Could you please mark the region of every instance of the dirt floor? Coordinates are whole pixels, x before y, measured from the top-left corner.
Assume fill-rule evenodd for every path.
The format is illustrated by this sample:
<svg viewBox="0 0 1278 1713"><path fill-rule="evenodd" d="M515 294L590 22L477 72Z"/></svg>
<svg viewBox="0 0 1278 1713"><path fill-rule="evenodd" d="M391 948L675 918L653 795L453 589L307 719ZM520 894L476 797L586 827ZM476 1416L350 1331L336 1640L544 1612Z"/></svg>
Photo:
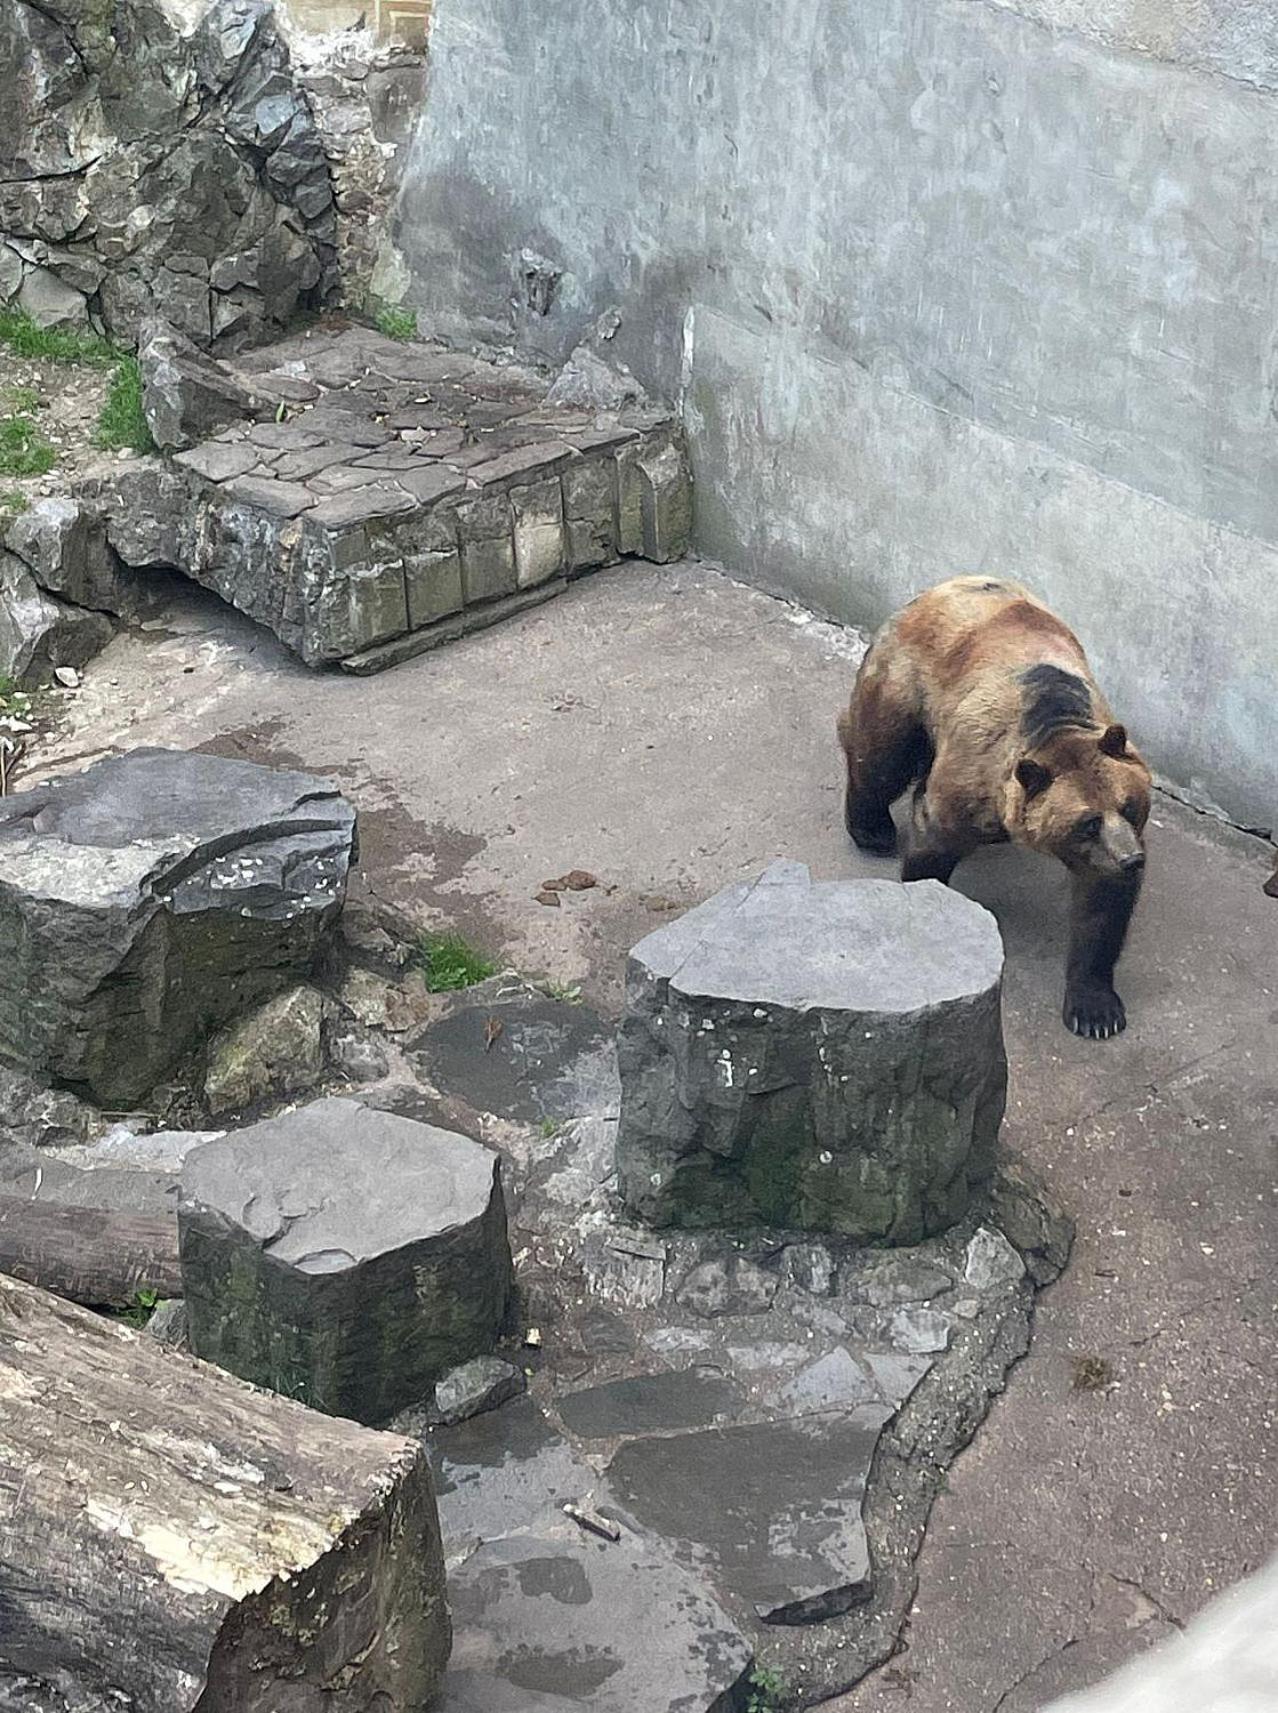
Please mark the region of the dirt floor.
<svg viewBox="0 0 1278 1713"><path fill-rule="evenodd" d="M956 881L997 913L1008 947L1006 1022L1013 1081L1005 1138L1033 1161L1077 1218L1079 1239L1067 1275L1041 1298L1034 1346L951 1478L932 1518L904 1652L839 1704L848 1713L1029 1713L1164 1635L1268 1555L1278 1534L1278 1457L1275 1453L1278 1188L1278 904L1260 892L1273 860L1269 848L1160 799L1153 818L1149 883L1120 981L1132 1027L1114 1043L1083 1044L1059 1023L1064 932L1064 879L1051 864L997 850L964 865ZM81 763L138 743L204 747L333 774L360 806L366 880L424 920L450 924L521 970L577 984L608 1010L619 1005L626 947L666 915L781 855L805 860L818 878L893 870L854 856L844 839L833 721L858 659L859 640L697 567L625 567L584 581L557 603L372 680L307 673L266 634L195 594L144 633L119 637L66 702L64 730L42 759ZM550 908L534 901L543 881L580 866L602 881Z"/></svg>

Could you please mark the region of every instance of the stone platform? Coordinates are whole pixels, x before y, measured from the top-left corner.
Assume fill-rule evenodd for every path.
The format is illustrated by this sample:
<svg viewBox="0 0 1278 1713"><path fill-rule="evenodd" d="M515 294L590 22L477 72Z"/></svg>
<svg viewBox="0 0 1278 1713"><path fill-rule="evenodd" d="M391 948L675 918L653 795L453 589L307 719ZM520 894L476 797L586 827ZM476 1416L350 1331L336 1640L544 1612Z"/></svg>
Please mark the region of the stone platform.
<svg viewBox="0 0 1278 1713"><path fill-rule="evenodd" d="M678 426L669 413L644 406L599 413L546 403L546 378L419 342L397 342L366 328L307 332L247 355L213 392L242 400L246 415L170 459L154 457L94 478L83 493L106 514L109 543L128 565L172 565L266 625L311 666L337 662L353 672L375 671L560 592L571 577L631 555L664 562L685 552L690 524L690 482Z"/></svg>

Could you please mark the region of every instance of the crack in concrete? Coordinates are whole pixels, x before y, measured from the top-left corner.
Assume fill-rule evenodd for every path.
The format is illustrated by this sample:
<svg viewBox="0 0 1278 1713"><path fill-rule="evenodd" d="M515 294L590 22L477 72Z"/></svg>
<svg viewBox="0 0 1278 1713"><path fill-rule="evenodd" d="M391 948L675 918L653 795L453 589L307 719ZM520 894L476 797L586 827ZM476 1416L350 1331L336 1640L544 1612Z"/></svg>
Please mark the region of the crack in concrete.
<svg viewBox="0 0 1278 1713"><path fill-rule="evenodd" d="M1055 1645L1035 1664L1022 1671L1004 1690L990 1709L990 1713L999 1713L1009 1698L1024 1684L1040 1673L1045 1667L1077 1645L1079 1638L1071 1634L1064 1642Z"/></svg>

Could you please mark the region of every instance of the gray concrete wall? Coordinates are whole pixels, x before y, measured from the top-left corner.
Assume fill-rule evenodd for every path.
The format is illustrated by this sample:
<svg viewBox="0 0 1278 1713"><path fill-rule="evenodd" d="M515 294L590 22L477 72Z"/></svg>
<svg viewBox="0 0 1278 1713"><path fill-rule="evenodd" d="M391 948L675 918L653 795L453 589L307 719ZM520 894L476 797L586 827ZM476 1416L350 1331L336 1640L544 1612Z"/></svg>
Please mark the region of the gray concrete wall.
<svg viewBox="0 0 1278 1713"><path fill-rule="evenodd" d="M438 0L430 93L407 172L397 231L424 318L451 337L491 339L557 361L605 308L622 312L614 348L650 385L683 398L699 481L697 545L752 580L852 622L875 622L911 593L958 569L1022 576L1077 626L1131 728L1166 774L1253 824L1278 817L1278 95L1278 2L1258 0L651 0ZM548 307L526 274L560 274Z"/></svg>

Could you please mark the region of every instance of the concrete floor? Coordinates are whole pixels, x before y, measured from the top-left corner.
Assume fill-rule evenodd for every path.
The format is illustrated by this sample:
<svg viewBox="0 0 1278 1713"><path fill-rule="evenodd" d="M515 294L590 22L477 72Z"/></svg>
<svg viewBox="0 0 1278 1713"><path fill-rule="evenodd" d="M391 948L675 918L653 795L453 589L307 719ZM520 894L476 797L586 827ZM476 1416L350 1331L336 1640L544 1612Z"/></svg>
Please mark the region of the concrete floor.
<svg viewBox="0 0 1278 1713"><path fill-rule="evenodd" d="M1078 1220L1078 1243L1066 1276L1041 1299L1034 1344L934 1510L904 1652L839 1704L848 1713L1029 1713L1063 1690L1084 1685L1188 1618L1217 1591L1263 1562L1278 1538L1278 1338L1278 904L1262 895L1269 849L1160 799L1153 817L1149 882L1120 982L1132 1024L1114 1043L1082 1044L1059 1024L1064 928L1064 879L1051 864L997 850L964 865L957 882L998 914L1008 948L1006 1023L1013 1082L1005 1138L1037 1166ZM844 838L833 722L860 653L857 639L697 567L630 566L586 580L550 606L371 681L309 674L265 634L198 595L179 601L167 628L119 639L88 675L53 754L64 761L144 743L207 747L334 774L361 808L365 878L377 891L428 919L450 922L515 966L583 986L606 1009L618 1005L626 946L664 918L655 904L688 904L780 855L806 860L819 878L893 869L855 857ZM602 883L551 910L533 901L542 881L572 868L589 868ZM1074 1360L1086 1355L1112 1365L1113 1383L1098 1392L1074 1389Z"/></svg>

